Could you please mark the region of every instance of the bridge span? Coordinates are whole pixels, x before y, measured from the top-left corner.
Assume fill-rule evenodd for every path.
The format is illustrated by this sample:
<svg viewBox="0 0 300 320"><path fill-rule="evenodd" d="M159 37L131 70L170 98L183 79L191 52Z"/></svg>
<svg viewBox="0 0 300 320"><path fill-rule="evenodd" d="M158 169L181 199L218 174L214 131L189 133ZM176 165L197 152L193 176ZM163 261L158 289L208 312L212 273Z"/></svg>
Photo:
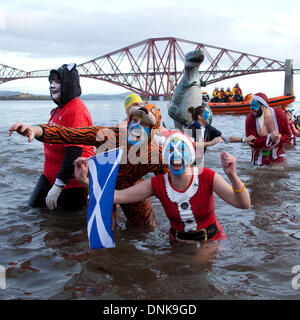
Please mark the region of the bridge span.
<svg viewBox="0 0 300 320"><path fill-rule="evenodd" d="M289 59L282 61L219 47L202 43L176 38L166 37L164 38L150 38L98 57L77 65L80 76L105 81L109 83L117 85L146 97L150 97L154 99L161 97L169 97L171 96L183 73L185 53L197 49L201 49L205 56L205 58L199 69L199 78L207 84L214 83L231 78L247 75L265 72L285 72L285 94L293 94L292 79L294 73L300 73L300 69L293 69L293 61ZM0 84L9 81L20 79L46 77L49 75L49 70L26 71L5 65L0 64Z"/></svg>

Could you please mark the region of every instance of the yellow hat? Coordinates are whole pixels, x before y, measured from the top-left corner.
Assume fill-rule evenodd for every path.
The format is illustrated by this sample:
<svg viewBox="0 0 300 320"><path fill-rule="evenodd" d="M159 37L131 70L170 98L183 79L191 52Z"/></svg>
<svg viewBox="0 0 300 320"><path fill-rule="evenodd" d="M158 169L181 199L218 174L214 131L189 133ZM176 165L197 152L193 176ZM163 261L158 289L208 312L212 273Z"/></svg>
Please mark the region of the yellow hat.
<svg viewBox="0 0 300 320"><path fill-rule="evenodd" d="M130 94L126 96L124 103L125 109L127 109L131 104L136 103L141 103L142 101L141 97L139 95L135 94Z"/></svg>

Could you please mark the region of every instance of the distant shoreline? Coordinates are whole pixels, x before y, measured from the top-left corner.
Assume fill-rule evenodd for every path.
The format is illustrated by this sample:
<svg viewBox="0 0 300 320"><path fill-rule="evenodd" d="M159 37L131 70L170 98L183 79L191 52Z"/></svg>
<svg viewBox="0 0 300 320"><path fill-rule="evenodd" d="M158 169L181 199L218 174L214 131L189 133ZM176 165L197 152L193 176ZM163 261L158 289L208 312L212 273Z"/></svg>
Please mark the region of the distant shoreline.
<svg viewBox="0 0 300 320"><path fill-rule="evenodd" d="M0 100L51 100L51 99L50 95L37 95L26 93L22 93L18 92L14 93L6 92L1 92L0 90ZM112 95L106 94L91 94L81 95L80 98L84 100L98 100L96 99L103 100L109 100L124 99L128 93L123 93L119 94L110 94Z"/></svg>
<svg viewBox="0 0 300 320"><path fill-rule="evenodd" d="M25 94L21 94L23 95L18 95L4 96L0 96L0 100L51 100L50 96L37 96Z"/></svg>

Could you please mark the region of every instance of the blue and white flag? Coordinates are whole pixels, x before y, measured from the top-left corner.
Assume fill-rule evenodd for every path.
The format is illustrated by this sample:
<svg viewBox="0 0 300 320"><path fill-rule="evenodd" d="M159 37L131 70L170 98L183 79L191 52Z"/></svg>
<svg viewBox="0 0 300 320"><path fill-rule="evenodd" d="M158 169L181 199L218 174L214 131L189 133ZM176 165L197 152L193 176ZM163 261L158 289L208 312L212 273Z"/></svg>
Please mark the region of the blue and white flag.
<svg viewBox="0 0 300 320"><path fill-rule="evenodd" d="M90 249L107 248L115 247L113 236L112 224L113 202L115 188L118 170L123 151L122 149L113 149L94 156L88 159L89 179L89 203L87 221L87 227Z"/></svg>

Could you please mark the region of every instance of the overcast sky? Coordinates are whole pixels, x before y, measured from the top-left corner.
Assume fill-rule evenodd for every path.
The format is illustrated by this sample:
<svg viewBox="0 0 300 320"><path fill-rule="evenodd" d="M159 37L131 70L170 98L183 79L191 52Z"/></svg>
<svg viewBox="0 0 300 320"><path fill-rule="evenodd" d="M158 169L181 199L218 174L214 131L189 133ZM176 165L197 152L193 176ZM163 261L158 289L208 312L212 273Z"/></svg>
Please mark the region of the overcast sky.
<svg viewBox="0 0 300 320"><path fill-rule="evenodd" d="M300 7L300 0L272 1L265 0L239 1L216 1L188 0L183 1L167 0L123 0L50 0L46 1L34 0L1 0L0 5L0 63L28 71L54 68L69 62L81 63L146 39L160 37L174 37L217 46L284 61L293 58L295 68L300 69L300 21L299 17ZM235 82L239 82L245 93L261 91L271 96L281 95L283 91L284 72L261 75L231 79L220 85L233 86ZM0 90L16 90L26 92L48 94L48 84L47 79L13 81L0 85ZM88 79L81 81L83 93L102 93L125 92L121 87L110 85L102 81ZM300 74L294 76L294 94L300 96Z"/></svg>

